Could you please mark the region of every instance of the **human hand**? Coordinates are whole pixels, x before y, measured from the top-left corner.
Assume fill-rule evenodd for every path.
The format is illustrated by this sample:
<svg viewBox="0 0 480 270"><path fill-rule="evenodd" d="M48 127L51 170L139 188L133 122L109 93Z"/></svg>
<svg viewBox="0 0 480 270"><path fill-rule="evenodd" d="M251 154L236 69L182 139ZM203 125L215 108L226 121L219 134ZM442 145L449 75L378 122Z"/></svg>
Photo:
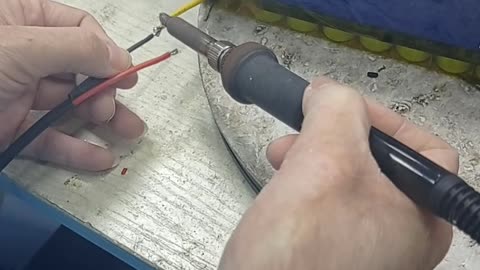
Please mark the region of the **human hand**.
<svg viewBox="0 0 480 270"><path fill-rule="evenodd" d="M0 151L6 148L9 144L32 124L31 110L49 110L67 98L68 93L72 90L79 78L75 74L97 77L109 77L131 66L131 57L127 52L119 47L109 38L95 19L86 12L48 0L0 0L0 81ZM46 131L24 150L22 155L78 169L97 171L109 169L118 164L115 156L106 149L72 137L51 128ZM78 116L95 124L107 126L120 136L129 139L134 139L142 135L145 130L144 122L136 115L115 99L116 90L112 89L93 98L78 108L76 112ZM118 88L127 89L133 87L137 80L136 74L119 84Z"/></svg>
<svg viewBox="0 0 480 270"><path fill-rule="evenodd" d="M268 159L277 171L271 181L261 192L251 208L247 211L228 243L220 264L220 269L236 270L302 269L338 270L343 269L370 270L418 270L433 269L445 256L451 243L452 229L450 225L419 208L390 182L381 172L369 149L368 139L370 127L374 126L429 158L453 173L458 172L458 156L455 150L434 135L420 129L402 117L372 101L364 99L354 90L325 78L320 78L307 88L304 99L304 111L305 117L301 134L284 137L272 143L267 152Z"/></svg>

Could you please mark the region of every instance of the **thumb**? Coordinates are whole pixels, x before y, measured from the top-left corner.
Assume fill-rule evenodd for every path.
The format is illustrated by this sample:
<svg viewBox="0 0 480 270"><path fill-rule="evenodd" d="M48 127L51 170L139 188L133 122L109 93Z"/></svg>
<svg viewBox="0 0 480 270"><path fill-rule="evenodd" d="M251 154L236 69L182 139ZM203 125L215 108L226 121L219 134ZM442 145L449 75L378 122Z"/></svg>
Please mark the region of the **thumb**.
<svg viewBox="0 0 480 270"><path fill-rule="evenodd" d="M354 90L329 79L322 77L314 81L306 89L303 102L304 120L301 132L283 161L282 168L289 166L297 168L305 168L302 170L317 174L334 169L345 170L349 171L355 168L351 164L360 164L359 159L364 159L369 152L368 138L370 127L366 104L362 96Z"/></svg>
<svg viewBox="0 0 480 270"><path fill-rule="evenodd" d="M298 135L291 134L293 135L287 135L279 138L270 143L267 148L266 153L267 159L275 170L279 170L284 159L286 154L287 154L291 147L295 142Z"/></svg>
<svg viewBox="0 0 480 270"><path fill-rule="evenodd" d="M8 26L0 28L0 33L5 36L10 38L0 40L0 58L3 51L9 55L6 58L14 62L9 65L18 76L23 79L26 74L30 78L40 78L59 73L76 73L98 77L107 77L117 73L127 68L131 65L131 57L127 51L119 47L107 38L102 37L93 31L80 27L40 27Z"/></svg>

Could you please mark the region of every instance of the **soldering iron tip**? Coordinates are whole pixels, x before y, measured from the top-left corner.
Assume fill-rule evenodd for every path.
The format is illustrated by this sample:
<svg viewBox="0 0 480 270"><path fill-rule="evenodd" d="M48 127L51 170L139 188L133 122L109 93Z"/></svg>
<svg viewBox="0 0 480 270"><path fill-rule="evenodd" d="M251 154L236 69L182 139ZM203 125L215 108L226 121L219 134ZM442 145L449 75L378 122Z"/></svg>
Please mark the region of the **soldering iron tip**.
<svg viewBox="0 0 480 270"><path fill-rule="evenodd" d="M171 51L170 52L171 55L175 55L179 53L179 50L177 49L175 49Z"/></svg>
<svg viewBox="0 0 480 270"><path fill-rule="evenodd" d="M167 21L171 18L168 14L164 13L160 13L159 15L159 19L162 25L165 26L166 26Z"/></svg>

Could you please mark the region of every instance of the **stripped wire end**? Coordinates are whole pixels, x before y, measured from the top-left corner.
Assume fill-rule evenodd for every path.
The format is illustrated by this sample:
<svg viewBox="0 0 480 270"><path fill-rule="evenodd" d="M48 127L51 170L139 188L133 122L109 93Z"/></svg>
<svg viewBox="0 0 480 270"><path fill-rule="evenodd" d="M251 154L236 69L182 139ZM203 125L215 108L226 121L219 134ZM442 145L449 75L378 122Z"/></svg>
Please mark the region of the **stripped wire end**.
<svg viewBox="0 0 480 270"><path fill-rule="evenodd" d="M179 52L179 50L177 49L173 49L175 50L170 51L170 55L173 55L171 56L178 54Z"/></svg>
<svg viewBox="0 0 480 270"><path fill-rule="evenodd" d="M161 33L165 28L164 26L155 26L154 28L153 26L153 30L152 34L157 37L159 37Z"/></svg>

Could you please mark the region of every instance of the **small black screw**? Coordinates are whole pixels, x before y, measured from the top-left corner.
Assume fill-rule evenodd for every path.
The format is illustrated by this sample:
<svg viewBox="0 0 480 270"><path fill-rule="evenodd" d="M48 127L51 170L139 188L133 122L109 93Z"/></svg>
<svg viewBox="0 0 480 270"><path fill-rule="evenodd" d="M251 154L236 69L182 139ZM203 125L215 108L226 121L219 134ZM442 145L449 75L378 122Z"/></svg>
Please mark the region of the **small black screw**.
<svg viewBox="0 0 480 270"><path fill-rule="evenodd" d="M367 72L367 76L370 78L378 78L379 74L376 72Z"/></svg>

